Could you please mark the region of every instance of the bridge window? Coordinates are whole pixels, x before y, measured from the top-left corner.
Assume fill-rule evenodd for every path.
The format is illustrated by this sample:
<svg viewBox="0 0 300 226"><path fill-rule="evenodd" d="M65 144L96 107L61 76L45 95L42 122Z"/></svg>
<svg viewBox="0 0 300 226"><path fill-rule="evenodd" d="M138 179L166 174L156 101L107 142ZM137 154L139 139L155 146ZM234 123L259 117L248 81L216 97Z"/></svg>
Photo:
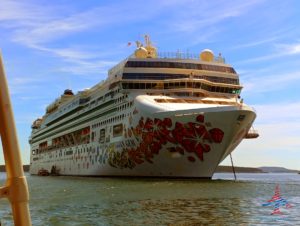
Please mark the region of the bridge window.
<svg viewBox="0 0 300 226"><path fill-rule="evenodd" d="M213 65L196 63L191 63L171 62L161 62L141 61L128 61L125 66L126 67L140 67L159 68L173 68L190 69L201 70L214 71L228 73L236 74L235 70L231 67L217 65Z"/></svg>

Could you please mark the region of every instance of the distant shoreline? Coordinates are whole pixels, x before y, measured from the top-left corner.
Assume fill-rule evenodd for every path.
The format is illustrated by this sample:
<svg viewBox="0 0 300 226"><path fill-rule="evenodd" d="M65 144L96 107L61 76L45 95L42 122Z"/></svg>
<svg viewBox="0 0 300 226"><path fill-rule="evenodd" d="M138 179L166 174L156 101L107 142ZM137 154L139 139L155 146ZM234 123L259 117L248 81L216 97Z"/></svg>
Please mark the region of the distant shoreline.
<svg viewBox="0 0 300 226"><path fill-rule="evenodd" d="M256 168L252 167L234 167L235 171L235 172L240 173L297 173L300 171L296 170L293 170L282 167L260 167ZM232 173L233 171L232 166L218 166L216 170L216 173Z"/></svg>
<svg viewBox="0 0 300 226"><path fill-rule="evenodd" d="M29 169L30 165L23 165L23 168L24 172L29 172ZM0 165L0 172L6 172L5 165Z"/></svg>
<svg viewBox="0 0 300 226"><path fill-rule="evenodd" d="M296 170L292 170L281 167L261 167L257 168L253 167L234 167L236 173L297 173L300 171ZM215 172L218 173L232 173L233 171L232 166L218 166ZM23 165L24 172L29 172L29 169L30 165ZM5 167L5 165L0 165L0 172L6 172Z"/></svg>
<svg viewBox="0 0 300 226"><path fill-rule="evenodd" d="M264 171L259 168L249 167L234 167L236 173L265 173ZM218 166L215 172L218 173L232 173L233 171L232 166Z"/></svg>

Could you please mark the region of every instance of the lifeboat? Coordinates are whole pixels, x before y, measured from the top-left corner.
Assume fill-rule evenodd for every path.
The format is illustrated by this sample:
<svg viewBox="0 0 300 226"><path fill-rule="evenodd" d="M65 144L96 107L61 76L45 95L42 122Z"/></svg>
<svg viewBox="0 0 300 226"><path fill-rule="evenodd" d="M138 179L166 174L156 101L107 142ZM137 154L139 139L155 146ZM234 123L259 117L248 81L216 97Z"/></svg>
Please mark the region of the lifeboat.
<svg viewBox="0 0 300 226"><path fill-rule="evenodd" d="M244 138L247 139L254 139L259 137L259 134L257 130L251 129L250 129L247 134L246 134Z"/></svg>

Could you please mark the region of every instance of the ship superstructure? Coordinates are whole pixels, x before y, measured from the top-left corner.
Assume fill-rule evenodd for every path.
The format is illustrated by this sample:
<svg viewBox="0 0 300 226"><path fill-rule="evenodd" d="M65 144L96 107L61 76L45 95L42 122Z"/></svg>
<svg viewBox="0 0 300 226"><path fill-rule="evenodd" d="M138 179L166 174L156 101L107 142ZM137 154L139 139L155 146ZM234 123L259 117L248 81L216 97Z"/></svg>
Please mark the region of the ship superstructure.
<svg viewBox="0 0 300 226"><path fill-rule="evenodd" d="M217 166L227 155L231 153L247 134L256 116L255 112L240 99L241 86L239 80L239 76L231 66L225 63L225 59L220 55L216 58L211 50L205 50L196 58L190 54L185 54L178 52L174 54L169 53L161 54L152 45L148 36L146 36L145 46L138 41L135 53L109 70L107 79L91 88L78 92L75 96L71 90L65 90L64 94L47 107L45 116L34 121L30 139L31 151L30 174L37 174L42 171L46 171L61 175L102 176L136 176L181 177L211 178Z"/></svg>

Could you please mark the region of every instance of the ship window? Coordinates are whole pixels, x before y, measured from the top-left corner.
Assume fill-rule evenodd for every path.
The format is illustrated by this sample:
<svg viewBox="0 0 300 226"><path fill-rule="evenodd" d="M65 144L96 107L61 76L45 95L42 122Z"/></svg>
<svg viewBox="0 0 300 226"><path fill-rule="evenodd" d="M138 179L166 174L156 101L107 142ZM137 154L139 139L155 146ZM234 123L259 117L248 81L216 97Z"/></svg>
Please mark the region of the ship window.
<svg viewBox="0 0 300 226"><path fill-rule="evenodd" d="M145 89L145 83L141 83L140 85L140 89Z"/></svg>
<svg viewBox="0 0 300 226"><path fill-rule="evenodd" d="M198 82L194 84L195 88L200 88L201 87L201 83L198 83Z"/></svg>
<svg viewBox="0 0 300 226"><path fill-rule="evenodd" d="M122 135L123 128L123 124L117 124L119 125L114 125L113 128L113 137L117 137Z"/></svg>
<svg viewBox="0 0 300 226"><path fill-rule="evenodd" d="M92 132L91 137L91 141L94 141L95 136L95 132Z"/></svg>
<svg viewBox="0 0 300 226"><path fill-rule="evenodd" d="M99 141L100 143L104 143L105 139L105 129L101 129L100 132L100 136Z"/></svg>
<svg viewBox="0 0 300 226"><path fill-rule="evenodd" d="M203 83L201 88L204 90L208 90L208 85L204 84Z"/></svg>

